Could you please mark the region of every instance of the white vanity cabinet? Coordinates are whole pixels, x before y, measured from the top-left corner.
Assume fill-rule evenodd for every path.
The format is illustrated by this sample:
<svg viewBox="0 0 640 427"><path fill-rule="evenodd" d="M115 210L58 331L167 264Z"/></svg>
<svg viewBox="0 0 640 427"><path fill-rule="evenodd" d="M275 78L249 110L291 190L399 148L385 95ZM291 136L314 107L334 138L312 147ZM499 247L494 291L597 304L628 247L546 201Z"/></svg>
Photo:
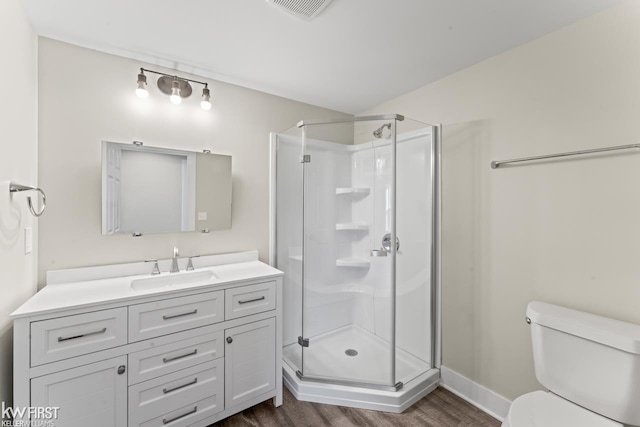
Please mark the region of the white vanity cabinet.
<svg viewBox="0 0 640 427"><path fill-rule="evenodd" d="M14 314L14 407L59 407L55 427L78 426L130 427L139 426L206 426L272 397L276 406L282 405L281 349L282 333L282 273L258 261L256 252L239 254L235 262L219 264L218 256L206 257L215 264L210 268L224 278L174 288L166 286L141 292L131 290L132 277L114 277L96 280L95 270L86 273L93 279L64 284L49 284ZM75 271L62 277L83 277L83 272Z"/></svg>

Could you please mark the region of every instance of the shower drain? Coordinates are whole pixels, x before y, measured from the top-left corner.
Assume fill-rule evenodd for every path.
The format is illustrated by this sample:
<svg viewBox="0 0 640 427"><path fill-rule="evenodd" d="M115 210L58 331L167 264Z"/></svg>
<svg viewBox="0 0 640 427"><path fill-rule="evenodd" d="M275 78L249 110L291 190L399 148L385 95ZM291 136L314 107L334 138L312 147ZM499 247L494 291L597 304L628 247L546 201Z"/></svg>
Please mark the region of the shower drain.
<svg viewBox="0 0 640 427"><path fill-rule="evenodd" d="M358 351L357 351L354 349L347 349L345 352L346 355L352 357L353 357L358 355Z"/></svg>

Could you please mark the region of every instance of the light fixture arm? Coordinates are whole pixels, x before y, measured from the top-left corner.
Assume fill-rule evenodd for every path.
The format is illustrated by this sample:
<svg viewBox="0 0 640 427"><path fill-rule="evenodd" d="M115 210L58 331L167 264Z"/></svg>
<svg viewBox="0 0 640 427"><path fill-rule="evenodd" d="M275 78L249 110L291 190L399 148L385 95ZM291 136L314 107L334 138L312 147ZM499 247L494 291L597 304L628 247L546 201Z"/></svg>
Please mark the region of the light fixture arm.
<svg viewBox="0 0 640 427"><path fill-rule="evenodd" d="M183 77L180 77L176 75L173 75L161 72L148 69L144 68L140 67L141 72L146 72L155 74L171 78L180 81L184 81L192 83L196 83L205 86L205 88L208 87L208 83Z"/></svg>

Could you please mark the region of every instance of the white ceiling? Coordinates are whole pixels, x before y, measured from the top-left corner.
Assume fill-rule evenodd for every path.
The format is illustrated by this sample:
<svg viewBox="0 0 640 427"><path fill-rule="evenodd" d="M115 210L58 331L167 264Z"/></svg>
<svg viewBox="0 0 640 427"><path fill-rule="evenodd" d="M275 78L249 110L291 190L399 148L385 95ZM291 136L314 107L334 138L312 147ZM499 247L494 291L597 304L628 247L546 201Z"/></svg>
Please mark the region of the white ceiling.
<svg viewBox="0 0 640 427"><path fill-rule="evenodd" d="M283 13L261 0L21 0L26 12L39 35L186 71L343 112L357 113L593 14L619 2L619 0L335 0L313 21L307 22Z"/></svg>

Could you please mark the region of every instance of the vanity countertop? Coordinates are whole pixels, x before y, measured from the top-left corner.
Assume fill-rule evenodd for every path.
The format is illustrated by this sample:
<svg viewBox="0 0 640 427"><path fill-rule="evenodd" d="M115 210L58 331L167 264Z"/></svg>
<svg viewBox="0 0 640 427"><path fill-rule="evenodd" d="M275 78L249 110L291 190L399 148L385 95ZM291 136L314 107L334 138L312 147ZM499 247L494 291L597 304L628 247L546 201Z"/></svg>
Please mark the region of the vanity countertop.
<svg viewBox="0 0 640 427"><path fill-rule="evenodd" d="M152 277L149 273L112 276L119 271L146 271L151 266L139 263L69 270L48 274L47 285L10 315L13 319L30 316L48 314L66 310L84 308L122 301L131 301L156 296L194 290L212 291L221 286L232 284L236 282L254 279L267 279L282 276L282 272L258 260L257 251L234 254L214 255L198 259L197 267L195 271L172 274L167 272ZM207 281L155 287L147 289L133 289L131 283L136 280L154 278L177 277L210 270L215 276ZM161 261L162 266L168 261Z"/></svg>

